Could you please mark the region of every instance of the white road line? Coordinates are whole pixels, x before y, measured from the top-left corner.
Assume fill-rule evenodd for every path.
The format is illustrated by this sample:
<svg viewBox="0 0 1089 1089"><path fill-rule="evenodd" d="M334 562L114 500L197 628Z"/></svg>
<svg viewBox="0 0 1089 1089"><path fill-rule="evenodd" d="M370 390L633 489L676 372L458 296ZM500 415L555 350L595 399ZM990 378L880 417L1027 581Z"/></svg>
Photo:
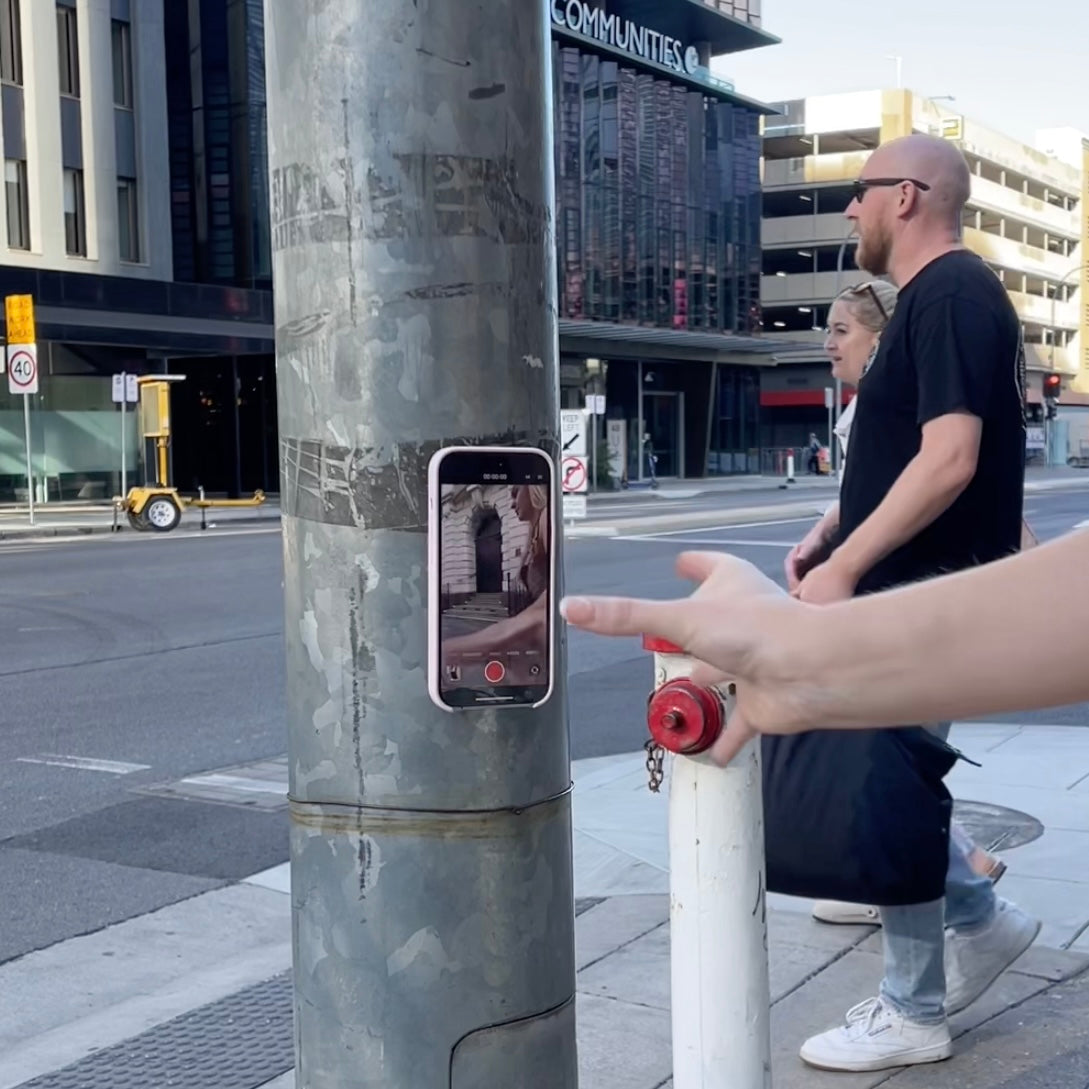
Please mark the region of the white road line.
<svg viewBox="0 0 1089 1089"><path fill-rule="evenodd" d="M78 536L33 538L25 541L14 538L0 541L0 554L33 552L77 544L142 543L149 544L153 542L164 543L171 541L199 539L212 539L236 536L265 535L281 532L280 525L271 527L262 527L231 529L211 529L207 532L196 529L186 529L170 534L144 533L127 533L120 535L106 533L84 534Z"/></svg>
<svg viewBox="0 0 1089 1089"><path fill-rule="evenodd" d="M817 514L805 517L777 520L719 525L691 527L669 531L656 531L651 533L637 535L638 539L654 537L663 538L687 534L697 530L703 533L732 532L739 529L754 528L762 528L768 526L786 525L806 523L811 523L817 520Z"/></svg>
<svg viewBox="0 0 1089 1089"><path fill-rule="evenodd" d="M75 756L46 754L39 757L18 757L16 762L22 762L121 775L125 775L149 769L149 765L122 762Z"/></svg>
<svg viewBox="0 0 1089 1089"><path fill-rule="evenodd" d="M619 536L613 539L628 541L648 543L666 543L706 545L737 547L769 547L790 549L794 546L792 542L786 542L763 540L724 539L716 538L675 537L665 541L661 539L648 536Z"/></svg>
<svg viewBox="0 0 1089 1089"><path fill-rule="evenodd" d="M287 781L260 780L252 778L215 773L203 775L190 777L180 780L181 784L189 786L212 786L241 792L264 793L283 795L287 793Z"/></svg>

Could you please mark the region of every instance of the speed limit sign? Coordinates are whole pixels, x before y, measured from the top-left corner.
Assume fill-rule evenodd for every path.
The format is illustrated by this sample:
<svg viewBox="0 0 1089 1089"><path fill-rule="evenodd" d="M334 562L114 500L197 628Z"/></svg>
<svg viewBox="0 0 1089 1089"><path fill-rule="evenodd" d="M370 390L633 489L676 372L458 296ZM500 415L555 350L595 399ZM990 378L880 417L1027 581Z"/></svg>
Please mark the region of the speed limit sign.
<svg viewBox="0 0 1089 1089"><path fill-rule="evenodd" d="M9 393L18 395L37 394L39 386L36 345L9 345L7 349L7 368L9 380Z"/></svg>

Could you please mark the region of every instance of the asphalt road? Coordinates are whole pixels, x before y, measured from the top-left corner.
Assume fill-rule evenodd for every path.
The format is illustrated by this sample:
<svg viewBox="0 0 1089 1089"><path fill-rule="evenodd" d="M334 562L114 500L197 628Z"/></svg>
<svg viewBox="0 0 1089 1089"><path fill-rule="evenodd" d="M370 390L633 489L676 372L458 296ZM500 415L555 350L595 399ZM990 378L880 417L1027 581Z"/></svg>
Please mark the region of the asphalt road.
<svg viewBox="0 0 1089 1089"><path fill-rule="evenodd" d="M162 536L88 538L76 542L0 544L0 624L5 636L0 665L0 954L1 961L249 875L287 859L286 814L279 811L177 799L156 789L187 776L281 756L285 751L280 540L276 529L254 528ZM807 520L571 541L566 552L568 591L633 592L658 598L686 591L673 572L673 559L684 547L726 548L778 576L787 548L806 530ZM574 758L634 751L645 739L645 704L651 680L650 660L636 641L605 640L573 632L568 648L572 746ZM1028 501L1029 516L1043 538L1053 537L1089 517L1089 490L1038 494ZM1089 725L1089 708L1079 706L1016 719Z"/></svg>

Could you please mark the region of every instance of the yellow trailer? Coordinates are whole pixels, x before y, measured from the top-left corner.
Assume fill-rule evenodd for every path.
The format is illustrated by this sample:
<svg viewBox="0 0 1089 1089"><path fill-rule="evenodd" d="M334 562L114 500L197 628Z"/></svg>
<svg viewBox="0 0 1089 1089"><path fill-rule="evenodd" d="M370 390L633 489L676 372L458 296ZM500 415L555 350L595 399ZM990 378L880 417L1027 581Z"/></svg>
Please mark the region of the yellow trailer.
<svg viewBox="0 0 1089 1089"><path fill-rule="evenodd" d="M115 513L124 512L133 529L167 532L177 527L184 509L194 507L202 510L202 528L204 510L211 508L251 508L264 504L266 496L261 490L255 491L252 497L240 499L207 499L202 492L198 497L182 496L172 484L171 444L170 387L173 382L184 380L184 375L140 376L137 380L139 394L138 417L143 446L144 483L128 490L127 495L114 498Z"/></svg>

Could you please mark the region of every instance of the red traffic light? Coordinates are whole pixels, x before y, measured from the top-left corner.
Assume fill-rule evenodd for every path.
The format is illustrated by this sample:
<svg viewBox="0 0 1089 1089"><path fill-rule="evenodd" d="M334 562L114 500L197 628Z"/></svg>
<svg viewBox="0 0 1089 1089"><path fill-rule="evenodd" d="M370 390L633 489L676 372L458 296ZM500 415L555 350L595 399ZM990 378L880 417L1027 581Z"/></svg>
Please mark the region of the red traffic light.
<svg viewBox="0 0 1089 1089"><path fill-rule="evenodd" d="M1057 374L1049 374L1044 376L1043 383L1044 392L1046 396L1057 396L1061 389L1061 376Z"/></svg>

